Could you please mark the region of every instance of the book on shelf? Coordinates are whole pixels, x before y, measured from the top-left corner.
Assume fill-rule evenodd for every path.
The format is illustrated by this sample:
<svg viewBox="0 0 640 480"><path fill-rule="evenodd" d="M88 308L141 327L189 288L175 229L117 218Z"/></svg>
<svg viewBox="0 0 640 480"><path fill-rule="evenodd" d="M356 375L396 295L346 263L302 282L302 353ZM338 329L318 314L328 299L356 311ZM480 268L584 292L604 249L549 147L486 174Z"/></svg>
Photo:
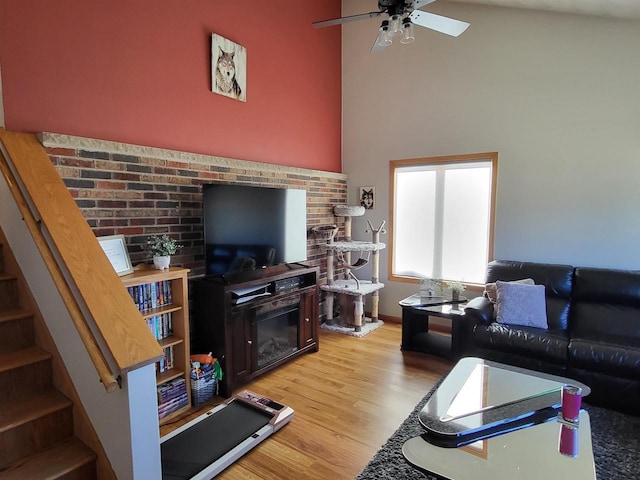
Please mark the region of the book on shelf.
<svg viewBox="0 0 640 480"><path fill-rule="evenodd" d="M158 396L158 403L159 407L167 408L171 405L180 402L187 394L187 385L185 379L181 377L182 378L177 378L158 386L157 388Z"/></svg>
<svg viewBox="0 0 640 480"><path fill-rule="evenodd" d="M173 335L173 328L172 315L169 311L169 313L163 314L162 318L163 326L163 338L165 338L169 337Z"/></svg>
<svg viewBox="0 0 640 480"><path fill-rule="evenodd" d="M187 384L183 377L177 378L162 384L157 387L157 391L158 401L159 404L165 403L178 397L186 393Z"/></svg>
<svg viewBox="0 0 640 480"><path fill-rule="evenodd" d="M130 296L140 311L145 311L150 309L172 304L172 289L171 280L163 280L161 281L142 284L130 287L126 287Z"/></svg>
<svg viewBox="0 0 640 480"><path fill-rule="evenodd" d="M165 290L165 304L171 304L173 303L172 296L172 283L169 281L164 281L163 283L163 287Z"/></svg>
<svg viewBox="0 0 640 480"><path fill-rule="evenodd" d="M174 367L174 354L173 347L170 346L163 349L163 357L156 363L159 374L160 373L166 372Z"/></svg>
<svg viewBox="0 0 640 480"><path fill-rule="evenodd" d="M173 325L172 312L156 315L146 318L146 322L151 332L154 336L156 340L161 340L169 337L173 335Z"/></svg>
<svg viewBox="0 0 640 480"><path fill-rule="evenodd" d="M159 282L155 282L150 284L150 290L151 308L154 308L160 305L159 301L158 290L159 286L158 285Z"/></svg>
<svg viewBox="0 0 640 480"><path fill-rule="evenodd" d="M164 403L158 405L158 415L160 419L188 405L188 396L185 390L185 393L175 398Z"/></svg>

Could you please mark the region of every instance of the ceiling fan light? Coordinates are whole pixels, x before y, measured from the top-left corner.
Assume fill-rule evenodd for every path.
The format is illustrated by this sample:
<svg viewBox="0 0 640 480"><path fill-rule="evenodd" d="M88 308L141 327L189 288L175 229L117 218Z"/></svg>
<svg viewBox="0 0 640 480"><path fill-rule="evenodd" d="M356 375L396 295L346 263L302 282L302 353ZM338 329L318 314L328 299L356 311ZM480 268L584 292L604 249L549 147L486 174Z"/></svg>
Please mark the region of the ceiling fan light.
<svg viewBox="0 0 640 480"><path fill-rule="evenodd" d="M413 24L408 17L403 20L403 34L401 40L401 44L409 44L415 41L413 30Z"/></svg>
<svg viewBox="0 0 640 480"><path fill-rule="evenodd" d="M383 20L379 30L378 40L377 41L377 45L384 47L386 47L392 44L392 40L389 31L389 23L387 20Z"/></svg>
<svg viewBox="0 0 640 480"><path fill-rule="evenodd" d="M403 33L402 25L402 21L400 15L395 14L390 16L389 27L389 33L391 37L401 36Z"/></svg>

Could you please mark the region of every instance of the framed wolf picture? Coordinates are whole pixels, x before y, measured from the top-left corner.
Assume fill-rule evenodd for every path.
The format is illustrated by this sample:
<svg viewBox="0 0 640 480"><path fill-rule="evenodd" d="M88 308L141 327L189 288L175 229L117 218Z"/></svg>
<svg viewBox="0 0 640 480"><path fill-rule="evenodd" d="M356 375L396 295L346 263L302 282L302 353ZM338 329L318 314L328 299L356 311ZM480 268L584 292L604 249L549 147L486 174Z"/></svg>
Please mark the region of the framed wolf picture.
<svg viewBox="0 0 640 480"><path fill-rule="evenodd" d="M375 187L371 186L366 186L364 187L359 187L359 192L360 204L366 209L373 209L375 205Z"/></svg>
<svg viewBox="0 0 640 480"><path fill-rule="evenodd" d="M212 92L242 101L246 103L246 89L247 91L246 79L247 57L246 48L216 34L212 34L212 51L211 55L212 67Z"/></svg>

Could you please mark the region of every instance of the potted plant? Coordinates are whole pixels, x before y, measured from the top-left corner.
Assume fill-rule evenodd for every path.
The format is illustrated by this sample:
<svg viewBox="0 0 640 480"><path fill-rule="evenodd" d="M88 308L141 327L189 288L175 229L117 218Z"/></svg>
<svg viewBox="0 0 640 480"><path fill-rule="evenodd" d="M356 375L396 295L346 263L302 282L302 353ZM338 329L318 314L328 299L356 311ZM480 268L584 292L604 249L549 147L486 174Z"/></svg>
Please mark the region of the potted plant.
<svg viewBox="0 0 640 480"><path fill-rule="evenodd" d="M452 301L458 301L460 298L460 293L464 291L466 287L465 286L462 282L458 281L447 281L446 283L448 287L451 291L452 297Z"/></svg>
<svg viewBox="0 0 640 480"><path fill-rule="evenodd" d="M179 249L183 248L183 246L178 244L175 239L172 238L165 234L160 235L152 235L146 238L146 242L142 247L151 257L152 255L155 268L161 270L169 268L171 255L176 254Z"/></svg>

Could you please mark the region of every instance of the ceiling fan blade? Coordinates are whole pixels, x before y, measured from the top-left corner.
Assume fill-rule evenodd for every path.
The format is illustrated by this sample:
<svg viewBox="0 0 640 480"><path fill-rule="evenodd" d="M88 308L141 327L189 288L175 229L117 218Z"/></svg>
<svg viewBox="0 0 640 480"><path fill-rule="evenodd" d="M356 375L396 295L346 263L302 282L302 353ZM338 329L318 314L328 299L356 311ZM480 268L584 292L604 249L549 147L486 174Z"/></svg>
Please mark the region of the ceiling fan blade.
<svg viewBox="0 0 640 480"><path fill-rule="evenodd" d="M379 16L386 12L382 11L374 11L376 12L371 12L338 18L315 22L312 25L317 28L321 28L330 26L337 25L349 22L369 18L374 18Z"/></svg>
<svg viewBox="0 0 640 480"><path fill-rule="evenodd" d="M434 14L433 13L418 11L413 11L410 15L411 21L415 24L449 35L456 37L463 33L469 26L469 23Z"/></svg>
<svg viewBox="0 0 640 480"><path fill-rule="evenodd" d="M435 2L437 0L414 0L410 2L409 7L413 9L419 9L428 4Z"/></svg>

